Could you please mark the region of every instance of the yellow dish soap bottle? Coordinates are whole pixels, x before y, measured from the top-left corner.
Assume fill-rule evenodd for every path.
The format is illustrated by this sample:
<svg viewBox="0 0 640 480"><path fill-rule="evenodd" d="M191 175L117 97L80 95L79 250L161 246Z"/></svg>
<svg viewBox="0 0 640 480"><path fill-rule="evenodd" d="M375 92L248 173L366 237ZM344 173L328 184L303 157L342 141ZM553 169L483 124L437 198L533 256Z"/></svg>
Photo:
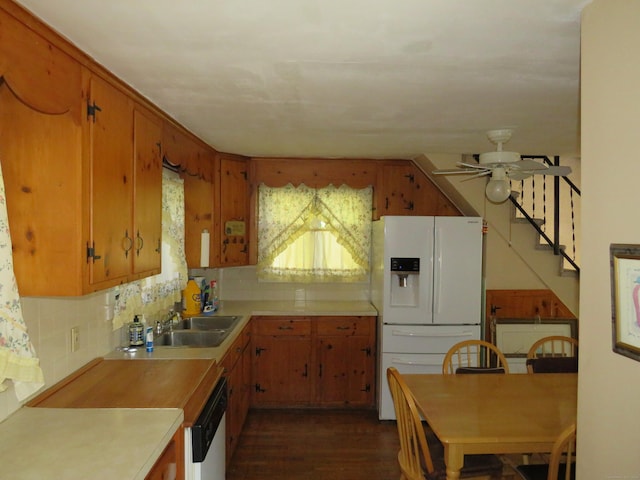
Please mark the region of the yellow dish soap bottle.
<svg viewBox="0 0 640 480"><path fill-rule="evenodd" d="M190 279L187 284L186 288L183 290L184 306L184 313L187 315L198 315L201 311L201 290L194 279Z"/></svg>

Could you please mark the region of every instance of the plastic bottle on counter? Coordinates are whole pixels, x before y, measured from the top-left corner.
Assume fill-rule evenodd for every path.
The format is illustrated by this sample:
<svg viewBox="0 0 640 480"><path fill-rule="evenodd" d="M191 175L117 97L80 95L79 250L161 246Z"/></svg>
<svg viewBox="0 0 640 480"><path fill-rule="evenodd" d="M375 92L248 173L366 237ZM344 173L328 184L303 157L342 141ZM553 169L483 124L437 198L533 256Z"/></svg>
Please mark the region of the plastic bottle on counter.
<svg viewBox="0 0 640 480"><path fill-rule="evenodd" d="M153 327L148 326L150 327L146 327L146 351L149 352L153 352L154 348L154 338Z"/></svg>
<svg viewBox="0 0 640 480"><path fill-rule="evenodd" d="M129 346L140 346L144 344L144 329L138 315L134 315L134 321L129 324Z"/></svg>
<svg viewBox="0 0 640 480"><path fill-rule="evenodd" d="M211 296L212 300L211 301L213 309L214 312L218 310L219 306L218 288L217 281L218 280L213 280L210 282Z"/></svg>
<svg viewBox="0 0 640 480"><path fill-rule="evenodd" d="M201 311L201 290L194 279L190 279L187 284L186 288L183 290L184 308L184 313L188 315L198 315Z"/></svg>

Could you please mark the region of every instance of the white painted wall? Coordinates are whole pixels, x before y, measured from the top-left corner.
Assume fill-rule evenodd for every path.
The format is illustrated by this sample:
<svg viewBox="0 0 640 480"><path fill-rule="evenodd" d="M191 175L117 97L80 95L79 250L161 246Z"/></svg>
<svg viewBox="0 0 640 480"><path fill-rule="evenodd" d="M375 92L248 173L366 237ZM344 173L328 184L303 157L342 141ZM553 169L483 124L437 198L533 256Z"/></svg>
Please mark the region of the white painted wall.
<svg viewBox="0 0 640 480"><path fill-rule="evenodd" d="M640 396L640 363L611 352L611 294L609 256L609 243L625 243L640 244L639 196L640 192L640 152L638 148L640 132L640 0L596 0L584 9L582 21L582 81L581 86L583 219L582 239L583 251L580 304L580 365L578 399L578 456L577 477L581 479L640 479L640 458L637 451L640 440L639 400Z"/></svg>

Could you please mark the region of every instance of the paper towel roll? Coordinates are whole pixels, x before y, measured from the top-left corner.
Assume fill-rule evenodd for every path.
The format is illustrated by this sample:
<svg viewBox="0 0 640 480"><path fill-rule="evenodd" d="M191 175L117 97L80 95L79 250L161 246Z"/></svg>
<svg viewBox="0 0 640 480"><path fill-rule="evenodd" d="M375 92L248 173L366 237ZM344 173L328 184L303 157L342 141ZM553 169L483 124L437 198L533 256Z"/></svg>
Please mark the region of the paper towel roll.
<svg viewBox="0 0 640 480"><path fill-rule="evenodd" d="M209 267L209 255L210 235L207 229L203 229L201 236L201 248L200 267L205 268Z"/></svg>

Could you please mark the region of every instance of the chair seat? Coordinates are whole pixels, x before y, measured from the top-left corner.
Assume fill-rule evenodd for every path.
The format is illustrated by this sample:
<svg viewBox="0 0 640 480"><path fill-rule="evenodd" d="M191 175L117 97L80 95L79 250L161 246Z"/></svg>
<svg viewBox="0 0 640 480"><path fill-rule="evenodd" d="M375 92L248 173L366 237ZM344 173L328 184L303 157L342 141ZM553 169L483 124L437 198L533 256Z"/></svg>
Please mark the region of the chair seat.
<svg viewBox="0 0 640 480"><path fill-rule="evenodd" d="M498 456L490 454L482 454L480 455L465 455L463 467L460 472L461 479L488 475L496 479L502 478L503 464ZM444 460L444 447L435 434L427 427L425 431L434 466L434 471L430 474L426 475L427 480L446 480L446 466Z"/></svg>
<svg viewBox="0 0 640 480"><path fill-rule="evenodd" d="M458 367L455 372L457 374L502 374L506 373L504 368L500 367Z"/></svg>
<svg viewBox="0 0 640 480"><path fill-rule="evenodd" d="M528 358L526 364L531 365L534 373L578 373L578 356L573 356L571 357L548 357Z"/></svg>
<svg viewBox="0 0 640 480"><path fill-rule="evenodd" d="M548 470L548 464L529 464L527 465L520 465L516 467L517 472L526 480L547 480ZM558 471L558 479L565 479L566 464L560 464ZM573 463L570 473L570 479L575 480L575 463Z"/></svg>

